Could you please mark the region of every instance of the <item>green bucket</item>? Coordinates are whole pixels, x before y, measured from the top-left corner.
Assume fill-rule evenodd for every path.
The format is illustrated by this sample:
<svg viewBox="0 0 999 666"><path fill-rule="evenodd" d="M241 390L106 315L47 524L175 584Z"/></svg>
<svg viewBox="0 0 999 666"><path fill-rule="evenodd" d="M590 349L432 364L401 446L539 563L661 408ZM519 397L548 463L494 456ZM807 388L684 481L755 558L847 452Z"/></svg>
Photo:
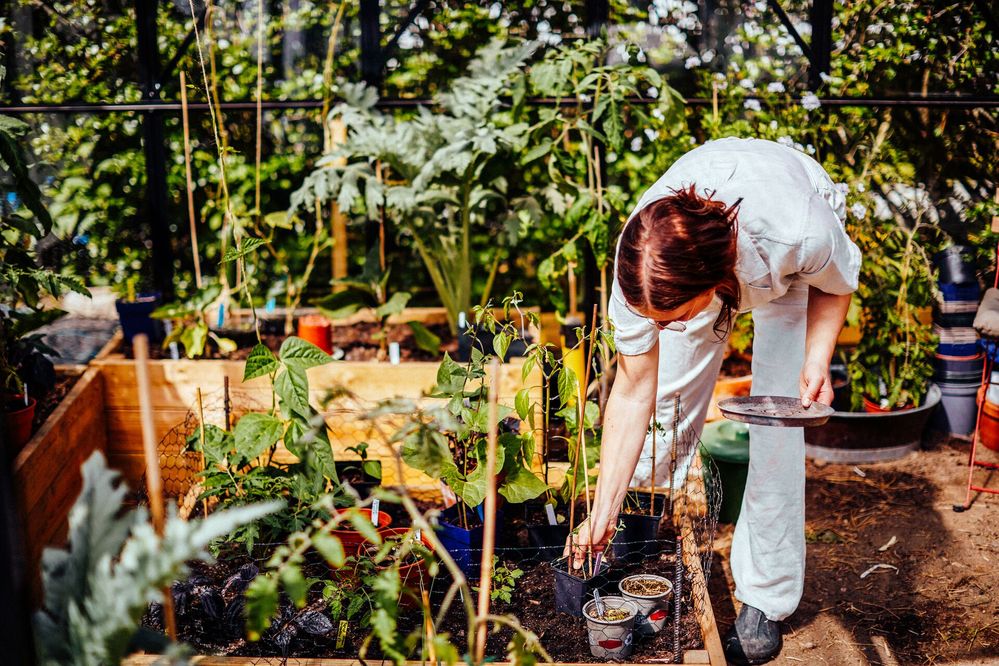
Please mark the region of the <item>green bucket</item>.
<svg viewBox="0 0 999 666"><path fill-rule="evenodd" d="M735 524L739 516L748 473L749 456L750 452L748 427L744 424L726 420L706 424L702 434L700 452L703 460L712 460L717 471L717 479L714 469L708 466L706 480L713 492L722 491L722 501L719 516L719 522Z"/></svg>

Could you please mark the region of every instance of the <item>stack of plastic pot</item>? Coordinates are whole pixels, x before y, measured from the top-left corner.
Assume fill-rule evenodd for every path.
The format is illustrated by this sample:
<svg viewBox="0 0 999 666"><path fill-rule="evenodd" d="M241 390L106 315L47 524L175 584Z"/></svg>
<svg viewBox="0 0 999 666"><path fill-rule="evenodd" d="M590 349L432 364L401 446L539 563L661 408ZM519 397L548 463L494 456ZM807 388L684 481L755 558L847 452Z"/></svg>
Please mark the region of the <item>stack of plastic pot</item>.
<svg viewBox="0 0 999 666"><path fill-rule="evenodd" d="M977 394L981 384L984 359L978 344L978 334L972 326L981 294L980 286L966 247L951 246L935 256L934 261L939 271L938 285L941 295L934 313L934 329L939 338L938 350L934 361L935 369L934 379L942 393L941 406L934 414L933 423L935 429L954 435L967 436L974 430L977 413Z"/></svg>

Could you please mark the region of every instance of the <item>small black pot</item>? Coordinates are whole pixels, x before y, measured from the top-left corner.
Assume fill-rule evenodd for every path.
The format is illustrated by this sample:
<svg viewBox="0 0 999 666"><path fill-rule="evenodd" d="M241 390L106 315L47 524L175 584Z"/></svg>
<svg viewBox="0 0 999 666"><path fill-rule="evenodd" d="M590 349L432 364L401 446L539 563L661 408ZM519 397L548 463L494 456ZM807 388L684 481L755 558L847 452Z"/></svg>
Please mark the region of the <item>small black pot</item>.
<svg viewBox="0 0 999 666"><path fill-rule="evenodd" d="M582 617L582 609L584 604L592 598L594 590L604 591L608 584L607 574L608 564L602 560L597 574L590 578L584 579L569 571L569 558L562 558L552 562L552 567L555 577L555 599L556 611Z"/></svg>
<svg viewBox="0 0 999 666"><path fill-rule="evenodd" d="M139 294L134 301L116 300L115 306L118 313L125 343L131 345L133 338L139 334L145 334L153 344L163 339L163 325L161 321L151 317L151 313L160 305L160 293L151 293L149 294Z"/></svg>
<svg viewBox="0 0 999 666"><path fill-rule="evenodd" d="M364 469L360 460L345 460L343 461L335 461L335 468L338 478L342 482L346 480L357 492L362 500L370 496L372 490L380 485L381 481L380 477L369 474ZM381 469L381 461L368 461L375 463Z"/></svg>
<svg viewBox="0 0 999 666"><path fill-rule="evenodd" d="M633 505L637 501L642 513L620 513L618 520L622 526L615 536L612 547L614 556L628 564L636 564L642 562L645 558L659 554L662 549L662 541L657 538L667 498L663 494L656 493L654 510L650 514L649 510L651 499L649 493L634 491L629 494L629 501Z"/></svg>
<svg viewBox="0 0 999 666"><path fill-rule="evenodd" d="M561 556L569 535L569 529L567 524L560 524L553 525L545 524L527 525L529 547L526 556L544 560L550 560Z"/></svg>
<svg viewBox="0 0 999 666"><path fill-rule="evenodd" d="M831 364L830 371L833 387L834 398L831 406L838 411L849 411L851 404L851 382L848 371L845 365L839 364Z"/></svg>

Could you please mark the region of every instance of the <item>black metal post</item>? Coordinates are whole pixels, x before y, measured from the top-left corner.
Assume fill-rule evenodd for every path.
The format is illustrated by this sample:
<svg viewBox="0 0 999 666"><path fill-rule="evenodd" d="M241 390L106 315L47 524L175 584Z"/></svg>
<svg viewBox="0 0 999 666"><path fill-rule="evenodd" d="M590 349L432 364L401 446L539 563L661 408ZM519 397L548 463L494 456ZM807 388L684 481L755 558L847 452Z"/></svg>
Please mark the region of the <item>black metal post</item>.
<svg viewBox="0 0 999 666"><path fill-rule="evenodd" d="M833 4L832 0L813 0L810 12L810 21L812 28L811 44L811 57L809 69L809 88L814 91L819 89L822 83L821 74L830 72L831 66L832 36Z"/></svg>
<svg viewBox="0 0 999 666"><path fill-rule="evenodd" d="M598 37L609 21L609 0L586 0L585 7L585 14L587 22L587 33L589 37Z"/></svg>
<svg viewBox="0 0 999 666"><path fill-rule="evenodd" d="M380 0L360 0L359 17L361 32L360 42L361 60L361 71L363 79L368 85L376 87L381 86L383 66L381 43L380 14Z"/></svg>
<svg viewBox="0 0 999 666"><path fill-rule="evenodd" d="M166 300L172 299L174 284L173 255L167 210L168 199L167 186L165 131L163 112L152 110L143 113L143 143L146 171L145 217L149 225L152 248L152 269L154 285ZM157 25L158 0L135 0L138 56L139 69L143 93L145 101L159 101L161 88Z"/></svg>
<svg viewBox="0 0 999 666"><path fill-rule="evenodd" d="M6 434L0 428L0 451L5 452L0 457L0 643L4 650L3 663L28 665L36 663L32 637L29 604L29 582L27 578L23 534L18 518L13 481L12 465L6 454L7 450Z"/></svg>

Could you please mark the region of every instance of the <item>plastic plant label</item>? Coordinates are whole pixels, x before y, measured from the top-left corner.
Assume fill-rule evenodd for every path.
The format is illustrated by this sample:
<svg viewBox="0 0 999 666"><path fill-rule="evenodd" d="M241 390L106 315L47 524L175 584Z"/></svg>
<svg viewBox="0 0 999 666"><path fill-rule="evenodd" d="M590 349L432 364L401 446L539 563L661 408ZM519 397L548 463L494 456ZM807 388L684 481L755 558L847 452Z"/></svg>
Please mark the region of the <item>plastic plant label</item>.
<svg viewBox="0 0 999 666"><path fill-rule="evenodd" d="M554 526L558 523L557 522L553 504L547 503L545 505L545 509L549 525Z"/></svg>
<svg viewBox="0 0 999 666"><path fill-rule="evenodd" d="M380 500L376 498L373 501L371 507L371 518L373 525L377 527L379 524Z"/></svg>
<svg viewBox="0 0 999 666"><path fill-rule="evenodd" d="M416 541L420 542L422 541L421 534L421 530L422 529L418 528L415 531L415 537Z"/></svg>
<svg viewBox="0 0 999 666"><path fill-rule="evenodd" d="M344 645L347 633L348 626L348 622L345 620L341 620L339 623L336 642L336 649L342 649Z"/></svg>
<svg viewBox="0 0 999 666"><path fill-rule="evenodd" d="M218 312L217 323L217 328L222 328L224 324L225 320L225 303L220 303Z"/></svg>
<svg viewBox="0 0 999 666"><path fill-rule="evenodd" d="M266 313L273 313L276 309L276 298L271 296L266 303L265 308Z"/></svg>
<svg viewBox="0 0 999 666"><path fill-rule="evenodd" d="M401 360L401 353L400 346L398 342L390 342L388 348L389 358L390 364L395 365L399 365Z"/></svg>

